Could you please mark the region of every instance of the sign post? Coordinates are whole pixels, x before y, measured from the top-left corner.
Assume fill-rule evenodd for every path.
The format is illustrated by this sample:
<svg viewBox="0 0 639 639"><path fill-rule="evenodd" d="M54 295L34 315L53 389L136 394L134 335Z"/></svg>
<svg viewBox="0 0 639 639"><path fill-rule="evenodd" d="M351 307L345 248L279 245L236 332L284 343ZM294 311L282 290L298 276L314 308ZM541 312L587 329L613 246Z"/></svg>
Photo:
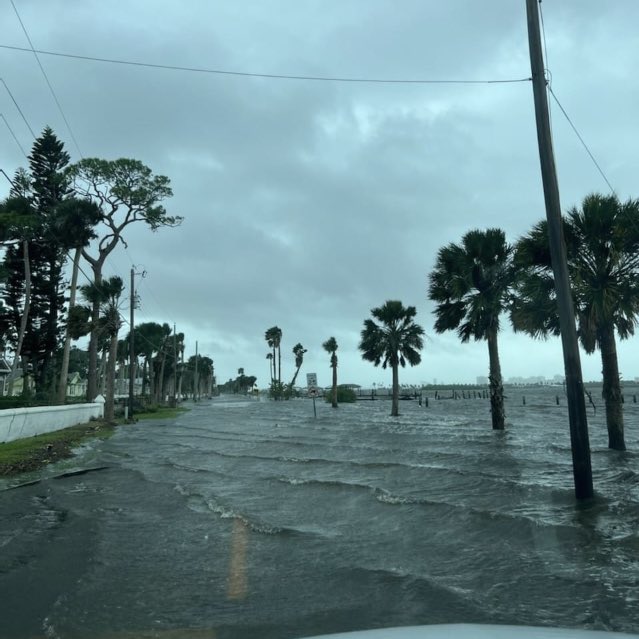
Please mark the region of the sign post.
<svg viewBox="0 0 639 639"><path fill-rule="evenodd" d="M317 377L316 373L307 373L307 392L310 397L312 397L313 403L314 417L317 417L315 400L318 393L317 386Z"/></svg>

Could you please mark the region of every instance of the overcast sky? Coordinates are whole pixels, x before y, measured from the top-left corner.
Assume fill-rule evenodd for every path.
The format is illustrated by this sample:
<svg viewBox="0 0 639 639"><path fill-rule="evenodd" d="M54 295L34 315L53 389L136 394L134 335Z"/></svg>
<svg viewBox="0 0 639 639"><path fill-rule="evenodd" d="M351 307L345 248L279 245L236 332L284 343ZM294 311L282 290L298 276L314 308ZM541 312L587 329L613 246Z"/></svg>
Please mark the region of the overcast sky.
<svg viewBox="0 0 639 639"><path fill-rule="evenodd" d="M317 372L320 385L330 384L330 368L320 344L333 334L338 341L341 382L390 384L390 373L361 360L357 347L361 327L371 308L393 298L415 306L427 336L421 366L400 372L400 382L473 381L489 369L486 343L461 344L454 333L435 335L426 282L438 249L473 228L502 227L513 242L544 215L531 82L486 85L341 83L244 77L150 69L40 55L84 157L135 158L170 178L175 196L164 204L170 213L185 216L181 227L152 233L142 227L126 229L128 250L119 249L108 262L106 275L117 273L127 281L132 263L148 273L139 283L141 305L136 320L175 323L187 336L187 355L196 349L214 359L219 381L235 376L239 366L268 384L264 330L276 324L283 329L283 378L293 375L292 347L299 341L308 349L302 373ZM393 0L189 0L179 3L154 0L13 0L37 50L183 66L258 73L392 79L516 79L530 77L524 0ZM553 89L621 198L639 196L638 119L639 1L545 0L543 4L549 66ZM36 134L50 124L76 162L80 157L32 53L0 49L0 72ZM593 191L607 193L606 185L555 104L551 117L563 210ZM504 317L500 344L503 376L554 375L564 370L559 339L540 342L512 333ZM0 0L1 45L29 46L9 0ZM4 87L0 84L0 109L28 153L33 139ZM26 161L4 122L0 122L0 166L10 174ZM639 342L637 338L619 345L620 369L625 380L639 375ZM600 355L582 358L585 379L600 379ZM0 196L7 195L7 184L0 184Z"/></svg>

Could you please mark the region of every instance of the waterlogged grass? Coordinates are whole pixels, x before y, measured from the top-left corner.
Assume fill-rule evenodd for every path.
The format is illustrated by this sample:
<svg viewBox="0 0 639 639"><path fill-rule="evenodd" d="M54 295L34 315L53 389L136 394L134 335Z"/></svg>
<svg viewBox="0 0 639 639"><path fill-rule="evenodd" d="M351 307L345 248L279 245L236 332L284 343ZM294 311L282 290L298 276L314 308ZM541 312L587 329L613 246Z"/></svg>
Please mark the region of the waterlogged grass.
<svg viewBox="0 0 639 639"><path fill-rule="evenodd" d="M88 439L95 437L106 438L113 434L115 426L101 420L97 420L64 429L31 437L0 444L0 475L11 475L36 469L71 456L73 449Z"/></svg>
<svg viewBox="0 0 639 639"><path fill-rule="evenodd" d="M101 420L97 420L56 431L0 444L0 476L14 475L38 469L50 464L72 456L73 450L87 440L96 437L105 439L113 434L118 425L127 424L126 420L122 419L115 423L111 423ZM160 407L134 415L136 420L163 419L172 419L190 409L180 407L176 408Z"/></svg>

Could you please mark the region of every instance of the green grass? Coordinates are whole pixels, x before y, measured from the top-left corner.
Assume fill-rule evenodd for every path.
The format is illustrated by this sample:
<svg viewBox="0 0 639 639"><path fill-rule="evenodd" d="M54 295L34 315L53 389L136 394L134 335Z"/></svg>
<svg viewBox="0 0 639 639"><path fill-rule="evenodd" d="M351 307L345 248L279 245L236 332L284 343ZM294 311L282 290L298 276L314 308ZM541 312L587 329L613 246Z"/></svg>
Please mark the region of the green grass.
<svg viewBox="0 0 639 639"><path fill-rule="evenodd" d="M101 420L95 420L87 423L48 433L0 444L0 476L8 476L34 470L72 456L72 450L87 440L94 437L107 438L114 433L117 424L110 424ZM136 420L161 419L171 419L190 409L184 408L155 407L148 411L135 414ZM123 419L117 423L125 423Z"/></svg>
<svg viewBox="0 0 639 639"><path fill-rule="evenodd" d="M48 433L0 444L0 475L12 474L37 468L71 455L71 449L79 445L86 440L96 436L105 438L113 434L114 426L102 421L97 420L91 422Z"/></svg>

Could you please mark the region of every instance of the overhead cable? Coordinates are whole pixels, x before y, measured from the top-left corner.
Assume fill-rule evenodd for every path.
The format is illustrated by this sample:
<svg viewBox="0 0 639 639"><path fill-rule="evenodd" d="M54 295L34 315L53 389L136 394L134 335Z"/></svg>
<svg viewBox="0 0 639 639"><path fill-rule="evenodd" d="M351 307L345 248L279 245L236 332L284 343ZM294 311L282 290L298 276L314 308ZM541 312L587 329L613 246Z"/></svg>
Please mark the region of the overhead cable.
<svg viewBox="0 0 639 639"><path fill-rule="evenodd" d="M11 98L15 106L34 139L36 139L36 136L21 108L15 98L13 94L9 88L6 82L3 78L0 78L0 82L2 82L7 92Z"/></svg>
<svg viewBox="0 0 639 639"><path fill-rule="evenodd" d="M352 83L401 84L505 84L527 82L531 81L532 77L499 79L401 79L365 77L318 76L295 74L263 73L199 67L192 67L144 62L121 59L116 59L32 49L22 47L0 44L0 48L72 59L114 64L185 72L273 79Z"/></svg>
<svg viewBox="0 0 639 639"><path fill-rule="evenodd" d="M34 55L48 87L66 126L80 156L82 157L82 153L72 129L54 89L42 64L38 55L38 51L34 47L30 37L26 28L15 5L14 0L10 0L12 6L24 33L30 46L30 50Z"/></svg>

